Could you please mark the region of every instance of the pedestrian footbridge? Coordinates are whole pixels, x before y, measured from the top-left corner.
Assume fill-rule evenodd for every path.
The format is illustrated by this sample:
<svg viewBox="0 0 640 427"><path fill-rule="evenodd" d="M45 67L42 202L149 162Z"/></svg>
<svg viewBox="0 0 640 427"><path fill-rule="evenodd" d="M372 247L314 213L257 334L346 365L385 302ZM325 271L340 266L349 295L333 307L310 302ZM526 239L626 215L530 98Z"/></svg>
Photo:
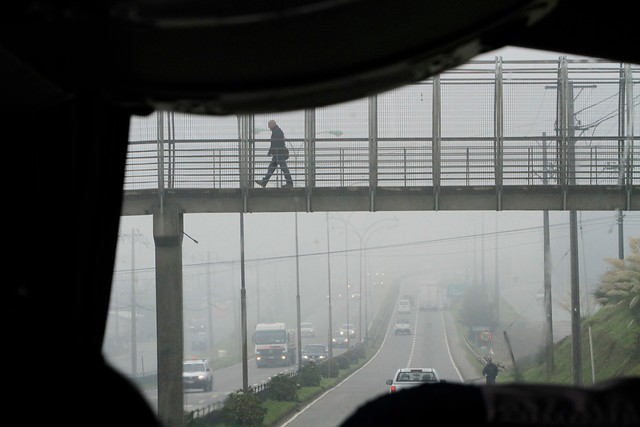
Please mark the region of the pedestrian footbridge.
<svg viewBox="0 0 640 427"><path fill-rule="evenodd" d="M124 188L123 216L148 214L169 203L185 213L222 212L398 211L429 210L639 210L638 191L640 180L638 141L640 129L640 66L595 60L572 60L562 56L553 61L504 61L498 57L491 61L474 61L427 80L378 95L338 105L264 115L208 116L159 111L149 116L132 118ZM281 188L282 176L277 173L265 189L253 183L264 175L270 159L267 155L270 134L266 122L274 118L284 132L291 155L288 164L295 182L294 188Z"/></svg>

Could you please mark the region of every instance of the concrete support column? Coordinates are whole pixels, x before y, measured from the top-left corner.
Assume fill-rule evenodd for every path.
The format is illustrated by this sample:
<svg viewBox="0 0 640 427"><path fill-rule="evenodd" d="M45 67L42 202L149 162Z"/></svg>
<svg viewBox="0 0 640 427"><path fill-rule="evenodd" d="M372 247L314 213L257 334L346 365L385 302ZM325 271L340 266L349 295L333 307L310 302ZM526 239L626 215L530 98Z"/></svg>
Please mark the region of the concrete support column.
<svg viewBox="0 0 640 427"><path fill-rule="evenodd" d="M182 364L184 356L182 254L183 226L183 217L182 210L177 206L171 206L160 207L153 215L153 235L155 244L156 264L156 296L158 395L158 416L163 425L173 427L182 426L184 422L184 410L182 376Z"/></svg>

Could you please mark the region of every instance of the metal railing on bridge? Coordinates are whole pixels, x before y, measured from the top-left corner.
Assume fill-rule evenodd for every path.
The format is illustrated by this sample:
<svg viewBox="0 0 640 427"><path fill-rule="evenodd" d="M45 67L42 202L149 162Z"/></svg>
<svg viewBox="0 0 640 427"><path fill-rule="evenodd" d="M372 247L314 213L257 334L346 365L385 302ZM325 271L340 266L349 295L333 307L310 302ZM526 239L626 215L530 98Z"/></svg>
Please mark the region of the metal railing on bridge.
<svg viewBox="0 0 640 427"><path fill-rule="evenodd" d="M594 60L571 60L561 56L557 61L475 61L431 79L368 98L334 106L268 115L218 116L201 116L159 111L147 117L134 117L132 121L124 190L190 189L239 189L255 187L254 180L262 177L270 160L268 156L269 136L263 127L269 119L275 119L284 131L290 152L288 163L297 187L372 187L521 186L633 186L640 182L636 144L640 123L638 66Z"/></svg>

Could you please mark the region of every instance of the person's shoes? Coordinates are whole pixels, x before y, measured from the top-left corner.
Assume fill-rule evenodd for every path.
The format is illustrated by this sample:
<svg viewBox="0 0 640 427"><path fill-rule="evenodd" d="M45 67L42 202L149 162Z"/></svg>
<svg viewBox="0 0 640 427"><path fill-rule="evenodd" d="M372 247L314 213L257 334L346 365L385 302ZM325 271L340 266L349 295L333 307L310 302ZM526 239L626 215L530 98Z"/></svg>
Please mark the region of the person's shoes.
<svg viewBox="0 0 640 427"><path fill-rule="evenodd" d="M282 188L293 188L293 182L287 182L282 185Z"/></svg>
<svg viewBox="0 0 640 427"><path fill-rule="evenodd" d="M268 183L263 180L255 180L255 183L259 185L263 188L265 188L267 184Z"/></svg>

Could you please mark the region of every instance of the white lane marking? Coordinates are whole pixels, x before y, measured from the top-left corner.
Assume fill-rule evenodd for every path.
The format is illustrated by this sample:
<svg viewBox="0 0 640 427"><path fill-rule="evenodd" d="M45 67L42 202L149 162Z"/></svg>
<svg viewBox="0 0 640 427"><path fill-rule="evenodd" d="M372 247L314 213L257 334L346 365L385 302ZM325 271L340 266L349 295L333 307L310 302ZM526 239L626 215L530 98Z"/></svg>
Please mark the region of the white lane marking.
<svg viewBox="0 0 640 427"><path fill-rule="evenodd" d="M464 379L457 365L454 360L452 355L446 327L444 315L444 311L445 310L441 309L441 316L444 334L445 341L447 350L451 363L454 368L455 369L460 381L464 383ZM442 307L441 303L439 307Z"/></svg>
<svg viewBox="0 0 640 427"><path fill-rule="evenodd" d="M417 328L420 310L416 307L415 310L414 322L412 334L412 344L411 349L406 367L410 369L411 365L414 353L416 346L416 342Z"/></svg>

